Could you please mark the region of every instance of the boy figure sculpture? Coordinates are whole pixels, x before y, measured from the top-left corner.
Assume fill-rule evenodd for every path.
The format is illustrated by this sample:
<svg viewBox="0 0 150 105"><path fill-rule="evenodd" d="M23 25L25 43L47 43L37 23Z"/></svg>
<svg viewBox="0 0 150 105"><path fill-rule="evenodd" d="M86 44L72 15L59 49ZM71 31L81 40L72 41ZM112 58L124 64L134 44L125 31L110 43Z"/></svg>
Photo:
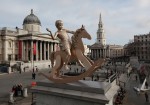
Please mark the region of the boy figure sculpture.
<svg viewBox="0 0 150 105"><path fill-rule="evenodd" d="M57 20L55 23L56 28L58 29L54 36L52 34L50 31L50 30L47 29L47 32L48 30L51 34L53 40L56 40L54 39L59 38L62 48L61 46L61 50L65 51L66 55L67 55L66 60L64 65L65 67L65 69L69 69L67 65L69 62L69 61L71 54L71 50L70 52L71 46L71 42L69 37L67 33L69 33L74 34L75 32L74 31L70 31L63 28L63 24L62 20Z"/></svg>

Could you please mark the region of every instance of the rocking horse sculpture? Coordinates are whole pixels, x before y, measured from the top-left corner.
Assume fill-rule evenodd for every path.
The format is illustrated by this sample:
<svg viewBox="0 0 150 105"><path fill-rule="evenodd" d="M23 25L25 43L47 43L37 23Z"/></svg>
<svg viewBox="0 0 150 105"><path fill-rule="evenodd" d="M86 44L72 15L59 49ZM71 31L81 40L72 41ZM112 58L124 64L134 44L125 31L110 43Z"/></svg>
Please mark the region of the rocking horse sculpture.
<svg viewBox="0 0 150 105"><path fill-rule="evenodd" d="M77 29L73 36L71 38L72 42L71 49L71 54L70 61L77 61L80 65L85 67L86 71L83 73L77 76L66 76L60 75L60 70L63 66L65 62L66 54L64 51L60 51L52 52L51 57L52 68L51 72L49 76L43 73L38 73L41 75L42 75L51 81L55 82L56 83L66 83L73 82L83 79L85 77L92 75L93 72L104 63L105 59L100 59L94 62L88 58L88 57L84 55L84 46L82 40L82 38L86 38L90 40L91 38L90 34L89 34L83 26L82 24L82 27L79 29ZM54 63L54 59L55 61L55 66Z"/></svg>

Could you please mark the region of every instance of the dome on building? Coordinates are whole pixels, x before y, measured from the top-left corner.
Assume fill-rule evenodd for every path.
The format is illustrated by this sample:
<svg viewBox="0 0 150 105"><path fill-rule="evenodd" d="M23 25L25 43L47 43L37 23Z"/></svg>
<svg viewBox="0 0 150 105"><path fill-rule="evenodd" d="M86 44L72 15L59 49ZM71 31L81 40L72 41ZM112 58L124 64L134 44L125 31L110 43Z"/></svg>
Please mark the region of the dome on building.
<svg viewBox="0 0 150 105"><path fill-rule="evenodd" d="M23 25L28 24L34 24L41 25L41 23L37 16L33 14L33 9L31 9L31 14L27 16L26 17L23 22Z"/></svg>

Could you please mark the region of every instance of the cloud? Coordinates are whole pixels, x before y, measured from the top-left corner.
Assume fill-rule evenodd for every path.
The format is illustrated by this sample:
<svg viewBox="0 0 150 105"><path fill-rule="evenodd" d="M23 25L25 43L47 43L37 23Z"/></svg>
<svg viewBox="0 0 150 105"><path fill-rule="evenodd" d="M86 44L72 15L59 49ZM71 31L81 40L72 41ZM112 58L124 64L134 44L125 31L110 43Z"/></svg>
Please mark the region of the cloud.
<svg viewBox="0 0 150 105"><path fill-rule="evenodd" d="M64 22L64 26L69 29L71 30L75 30L81 26L83 24L84 24L89 33L93 36L91 41L85 41L86 44L90 44L95 42L96 36L96 32L98 28L99 15L101 12L102 16L102 20L104 25L105 34L107 39L107 43L118 44L124 45L124 44L128 43L129 39L133 39L136 34L148 33L149 32L150 24L150 15L149 17L150 11L149 13L150 7L150 0L111 0L107 1L103 0L93 0L95 1L87 0L34 0L3 0L1 1L0 12L1 14L0 27L6 27L4 26L12 27L19 26L17 27L22 27L23 20L26 16L30 14L30 10L34 8L34 13L40 20L42 24L42 32L46 32L45 28L49 27L52 30L53 34L56 30L55 25L55 21L58 19L62 19Z"/></svg>
<svg viewBox="0 0 150 105"><path fill-rule="evenodd" d="M146 8L150 6L150 0L134 0L137 6L142 8Z"/></svg>

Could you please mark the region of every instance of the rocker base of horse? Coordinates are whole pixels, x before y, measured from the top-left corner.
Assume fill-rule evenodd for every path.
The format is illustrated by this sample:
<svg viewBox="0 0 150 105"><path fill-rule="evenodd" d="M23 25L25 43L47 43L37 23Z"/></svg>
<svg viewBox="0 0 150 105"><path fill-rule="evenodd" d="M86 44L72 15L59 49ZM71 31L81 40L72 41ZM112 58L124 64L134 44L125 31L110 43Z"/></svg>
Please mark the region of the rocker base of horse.
<svg viewBox="0 0 150 105"><path fill-rule="evenodd" d="M98 69L101 65L102 67L102 64L106 61L104 59L100 59L98 60L87 70L83 73L77 76L61 76L61 75L58 77L48 76L43 73L39 73L39 75L42 75L49 80L54 82L57 83L65 83L74 82L82 79L86 77L91 75L91 74L97 70L97 67Z"/></svg>

